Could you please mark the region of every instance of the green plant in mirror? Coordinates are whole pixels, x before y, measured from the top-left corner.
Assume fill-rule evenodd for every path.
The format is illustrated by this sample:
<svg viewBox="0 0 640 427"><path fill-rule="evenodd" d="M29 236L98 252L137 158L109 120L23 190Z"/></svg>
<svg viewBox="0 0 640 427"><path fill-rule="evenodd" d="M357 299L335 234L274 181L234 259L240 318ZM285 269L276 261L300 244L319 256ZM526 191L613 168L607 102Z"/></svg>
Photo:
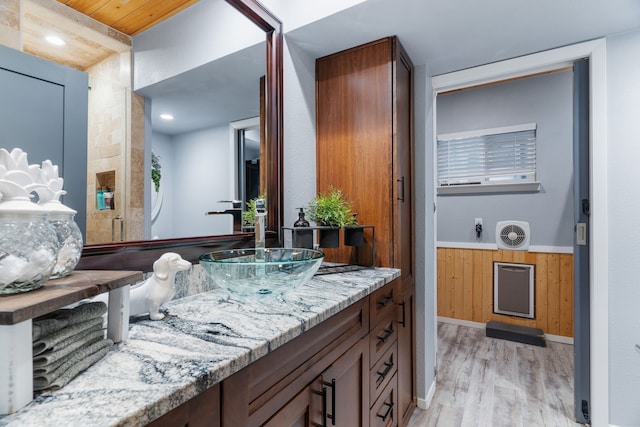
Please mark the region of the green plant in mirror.
<svg viewBox="0 0 640 427"><path fill-rule="evenodd" d="M261 194L257 197L252 199L247 202L246 210L242 212L242 222L243 226L247 227L251 227L255 225L255 204L256 200L260 199L264 199L266 204L266 192Z"/></svg>
<svg viewBox="0 0 640 427"><path fill-rule="evenodd" d="M334 187L330 187L328 193L322 193L315 197L310 203L308 207L309 218L318 225L340 227L357 225L357 221L355 215L351 210L351 202L346 199L341 190Z"/></svg>
<svg viewBox="0 0 640 427"><path fill-rule="evenodd" d="M151 159L152 166L151 171L151 177L153 181L155 187L155 191L158 192L160 187L161 174L161 170L160 157L152 152Z"/></svg>

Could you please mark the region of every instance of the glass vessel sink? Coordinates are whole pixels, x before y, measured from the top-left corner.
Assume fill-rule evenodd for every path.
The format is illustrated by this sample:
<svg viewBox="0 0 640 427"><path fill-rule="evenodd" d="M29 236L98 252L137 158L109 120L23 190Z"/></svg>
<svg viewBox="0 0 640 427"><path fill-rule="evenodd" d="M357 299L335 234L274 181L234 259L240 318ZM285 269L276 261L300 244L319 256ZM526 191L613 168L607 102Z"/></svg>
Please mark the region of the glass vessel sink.
<svg viewBox="0 0 640 427"><path fill-rule="evenodd" d="M324 255L321 251L309 249L293 248L268 248L264 249L244 249L217 251L204 254L199 257L200 263L216 284L232 293L242 295L249 295L280 294L300 286L312 278L322 263Z"/></svg>

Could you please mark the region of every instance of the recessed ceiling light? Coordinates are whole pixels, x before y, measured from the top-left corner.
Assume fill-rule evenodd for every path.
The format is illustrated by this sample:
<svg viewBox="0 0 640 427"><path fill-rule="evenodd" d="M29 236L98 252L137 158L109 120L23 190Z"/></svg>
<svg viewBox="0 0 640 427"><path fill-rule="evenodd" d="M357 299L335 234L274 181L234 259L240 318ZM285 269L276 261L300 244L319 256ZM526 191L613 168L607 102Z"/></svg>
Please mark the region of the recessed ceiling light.
<svg viewBox="0 0 640 427"><path fill-rule="evenodd" d="M162 114L160 114L160 118L164 120L173 120L174 118L174 116L170 114L164 113Z"/></svg>
<svg viewBox="0 0 640 427"><path fill-rule="evenodd" d="M66 44L66 43L64 40L57 36L53 35L49 35L45 37L45 40L51 44L58 46L62 46Z"/></svg>

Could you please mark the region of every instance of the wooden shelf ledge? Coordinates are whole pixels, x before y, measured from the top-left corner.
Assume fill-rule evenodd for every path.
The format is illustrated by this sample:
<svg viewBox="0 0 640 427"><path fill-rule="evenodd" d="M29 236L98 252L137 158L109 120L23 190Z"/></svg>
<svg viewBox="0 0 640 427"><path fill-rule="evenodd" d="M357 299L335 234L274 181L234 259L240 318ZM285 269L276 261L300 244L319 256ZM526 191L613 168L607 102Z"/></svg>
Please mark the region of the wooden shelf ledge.
<svg viewBox="0 0 640 427"><path fill-rule="evenodd" d="M24 293L0 296L0 325L12 325L47 314L65 306L124 286L132 284L143 279L142 271L97 271L88 270L86 271L75 271L69 276L63 278L47 281L42 288Z"/></svg>

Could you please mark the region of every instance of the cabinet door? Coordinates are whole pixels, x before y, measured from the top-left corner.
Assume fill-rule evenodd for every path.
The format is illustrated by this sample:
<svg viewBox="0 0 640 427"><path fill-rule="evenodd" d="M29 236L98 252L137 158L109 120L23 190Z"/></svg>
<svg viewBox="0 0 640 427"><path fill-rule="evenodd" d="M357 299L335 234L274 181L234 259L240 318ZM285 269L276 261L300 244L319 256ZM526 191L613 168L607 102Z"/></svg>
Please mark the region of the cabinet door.
<svg viewBox="0 0 640 427"><path fill-rule="evenodd" d="M325 424L320 425L350 427L367 426L369 421L369 363L368 344L366 340L361 340L329 367L322 375L322 382L327 390L327 402L325 414Z"/></svg>
<svg viewBox="0 0 640 427"><path fill-rule="evenodd" d="M398 412L401 425L406 425L415 407L415 402L414 398L415 394L415 293L412 288L402 294L402 299L399 303L398 336L397 339L398 353L397 384L398 388L397 391L399 412Z"/></svg>
<svg viewBox="0 0 640 427"><path fill-rule="evenodd" d="M393 246L394 262L393 266L402 270L401 282L406 285L414 283L414 225L413 202L413 169L412 165L413 157L412 101L412 65L397 39L394 39L395 55L394 59L395 95L395 103L393 151L394 151L393 174L395 184L393 197L394 203Z"/></svg>
<svg viewBox="0 0 640 427"><path fill-rule="evenodd" d="M319 378L304 389L289 402L284 406L270 419L263 425L266 427L312 427L322 425L322 418L323 414L326 410L326 402L327 394L326 387L323 387L321 379Z"/></svg>
<svg viewBox="0 0 640 427"><path fill-rule="evenodd" d="M10 150L16 146L27 152L29 164L38 164L48 159L60 167L59 172L64 179L64 187L67 192L61 201L78 212L74 218L85 236L87 181L88 74L53 62L2 46L0 47L0 137L2 147Z"/></svg>
<svg viewBox="0 0 640 427"><path fill-rule="evenodd" d="M324 193L331 186L339 187L353 203L354 210L358 212L358 223L375 226L375 266L392 266L392 235L391 200L394 182L391 176L392 161L392 128L393 105L391 53L393 38L386 38L318 59L316 63L316 160L317 190ZM357 249L345 246L335 249L324 249L326 261L371 264L371 237L365 234L365 244Z"/></svg>

